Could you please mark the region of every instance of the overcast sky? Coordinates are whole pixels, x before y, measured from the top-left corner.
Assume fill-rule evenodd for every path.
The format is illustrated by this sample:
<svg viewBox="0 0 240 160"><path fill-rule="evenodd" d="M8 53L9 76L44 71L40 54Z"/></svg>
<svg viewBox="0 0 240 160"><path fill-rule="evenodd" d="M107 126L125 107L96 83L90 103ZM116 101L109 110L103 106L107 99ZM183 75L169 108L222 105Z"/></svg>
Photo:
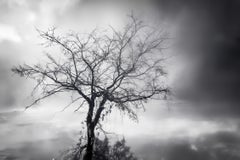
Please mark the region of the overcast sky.
<svg viewBox="0 0 240 160"><path fill-rule="evenodd" d="M199 0L124 0L120 1L114 0L0 0L0 113L0 154L13 153L20 157L24 156L18 152L19 148L24 148L31 153L28 158L40 154L28 148L35 143L41 141L43 146L51 148L54 143L49 143L54 139L61 139L60 144L68 142L71 146L71 140L76 138L80 127L80 123L84 115L82 112L74 113L74 108L70 108L63 112L61 110L67 103L64 96L56 96L24 112L24 106L31 102L30 94L34 83L26 79L12 74L11 69L14 65L25 63L31 64L44 60L44 54L47 49L40 45L41 41L35 28L45 30L54 26L58 28L59 32L66 33L70 31L85 33L90 31L97 26L104 29L110 25L119 28L126 19L126 15L133 11L146 22L168 31L172 39L172 46L164 53L168 58L166 65L168 73L168 81L173 91L173 95L169 101L152 101L146 104L146 112L139 111L139 123L132 122L128 118L119 116L118 111L106 120L106 129L117 134L119 139L124 135L136 152L150 160L160 156L159 147L162 155L174 160L180 156L170 157L171 153L178 155L180 151L184 160L194 155L201 159L208 159L210 154L203 146L209 146L215 154L217 144L221 144L222 149L229 149L226 154L236 158L239 154L234 151L240 148L239 128L240 102L240 58L239 54L240 32L239 10L240 2L236 0ZM41 148L41 153L48 158L54 155ZM175 144L172 139L178 139L179 143ZM152 146L156 146L151 150L146 148ZM167 148L168 152L163 151L162 148ZM229 148L228 144L232 144L233 148ZM141 150L146 150L145 156ZM52 152L57 153L56 147Z"/></svg>

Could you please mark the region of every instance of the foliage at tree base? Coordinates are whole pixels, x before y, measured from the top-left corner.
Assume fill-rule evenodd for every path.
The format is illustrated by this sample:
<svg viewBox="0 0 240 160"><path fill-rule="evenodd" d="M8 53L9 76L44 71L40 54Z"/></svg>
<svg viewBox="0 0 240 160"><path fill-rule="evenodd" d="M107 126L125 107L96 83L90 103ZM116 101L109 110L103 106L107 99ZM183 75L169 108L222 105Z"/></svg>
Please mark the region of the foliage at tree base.
<svg viewBox="0 0 240 160"><path fill-rule="evenodd" d="M97 138L96 137L94 147L93 156L92 160L138 160L136 156L131 152L130 147L126 145L126 141L124 138L121 140L116 141L113 145L111 145L109 144L109 140L106 136L104 140ZM81 139L79 143L73 149L69 150L63 154L62 158L59 159L61 160L81 160L83 159L84 151L84 146L81 145Z"/></svg>

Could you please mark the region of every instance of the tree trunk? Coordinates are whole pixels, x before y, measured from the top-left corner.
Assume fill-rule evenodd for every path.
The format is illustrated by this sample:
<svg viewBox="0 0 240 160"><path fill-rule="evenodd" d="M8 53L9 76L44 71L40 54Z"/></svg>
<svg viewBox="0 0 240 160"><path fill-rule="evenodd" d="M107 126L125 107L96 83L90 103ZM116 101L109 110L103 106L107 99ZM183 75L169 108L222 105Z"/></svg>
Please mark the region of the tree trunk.
<svg viewBox="0 0 240 160"><path fill-rule="evenodd" d="M83 160L92 160L93 156L93 152L95 139L95 126L96 126L98 122L102 112L104 108L103 105L105 104L106 100L106 98L104 98L101 102L100 107L98 109L95 117L93 121L92 119L93 115L94 102L93 100L93 103L90 103L89 108L87 119L87 145L86 152L84 156Z"/></svg>
<svg viewBox="0 0 240 160"><path fill-rule="evenodd" d="M92 124L91 123L88 127L87 134L87 145L86 152L84 156L83 160L92 160L93 154L93 150L95 139L94 129L94 125Z"/></svg>

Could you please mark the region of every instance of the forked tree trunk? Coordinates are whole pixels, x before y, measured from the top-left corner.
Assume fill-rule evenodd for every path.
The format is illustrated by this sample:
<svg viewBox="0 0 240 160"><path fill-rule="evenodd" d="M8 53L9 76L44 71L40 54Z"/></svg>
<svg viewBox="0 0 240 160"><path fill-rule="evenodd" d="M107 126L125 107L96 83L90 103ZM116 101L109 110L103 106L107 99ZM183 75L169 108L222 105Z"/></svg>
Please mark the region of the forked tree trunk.
<svg viewBox="0 0 240 160"><path fill-rule="evenodd" d="M103 107L106 101L106 98L105 98L101 101L100 106L97 110L94 120L92 120L93 114L94 103L92 103L89 105L89 109L87 119L87 145L86 152L84 156L83 160L92 160L93 156L93 152L95 139L95 127L99 120L102 112L104 109L104 107Z"/></svg>

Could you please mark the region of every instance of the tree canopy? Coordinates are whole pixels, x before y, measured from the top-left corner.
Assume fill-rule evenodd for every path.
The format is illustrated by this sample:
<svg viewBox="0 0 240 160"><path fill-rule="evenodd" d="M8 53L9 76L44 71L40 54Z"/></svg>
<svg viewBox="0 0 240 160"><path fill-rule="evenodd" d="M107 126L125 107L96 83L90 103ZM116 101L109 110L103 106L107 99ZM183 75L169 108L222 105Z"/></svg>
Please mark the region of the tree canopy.
<svg viewBox="0 0 240 160"><path fill-rule="evenodd" d="M118 31L110 26L108 31L101 32L96 29L88 34L71 33L64 36L56 34L56 29L50 29L47 31L39 31L40 36L45 40L44 45L48 47L58 47L62 50L55 57L51 54L47 54L48 61L44 64L28 65L21 65L12 69L12 71L22 76L36 80L37 83L34 90L39 88L41 92L36 100L25 108L28 108L42 100L55 94L63 92L71 92L77 94L76 99L73 99L71 103L78 103L79 107L75 109L78 110L85 105L89 107L86 115L87 137L86 151L89 158L84 159L91 160L95 135L95 131L96 127L105 116L110 113L114 107L129 115L132 119L137 120L136 109L144 108L144 102L152 98L161 99L170 92L164 80L166 73L164 72L163 65L164 58L160 54L165 47L165 43L168 38L164 33L145 24L141 20L130 14L130 22L124 26L122 30Z"/></svg>

